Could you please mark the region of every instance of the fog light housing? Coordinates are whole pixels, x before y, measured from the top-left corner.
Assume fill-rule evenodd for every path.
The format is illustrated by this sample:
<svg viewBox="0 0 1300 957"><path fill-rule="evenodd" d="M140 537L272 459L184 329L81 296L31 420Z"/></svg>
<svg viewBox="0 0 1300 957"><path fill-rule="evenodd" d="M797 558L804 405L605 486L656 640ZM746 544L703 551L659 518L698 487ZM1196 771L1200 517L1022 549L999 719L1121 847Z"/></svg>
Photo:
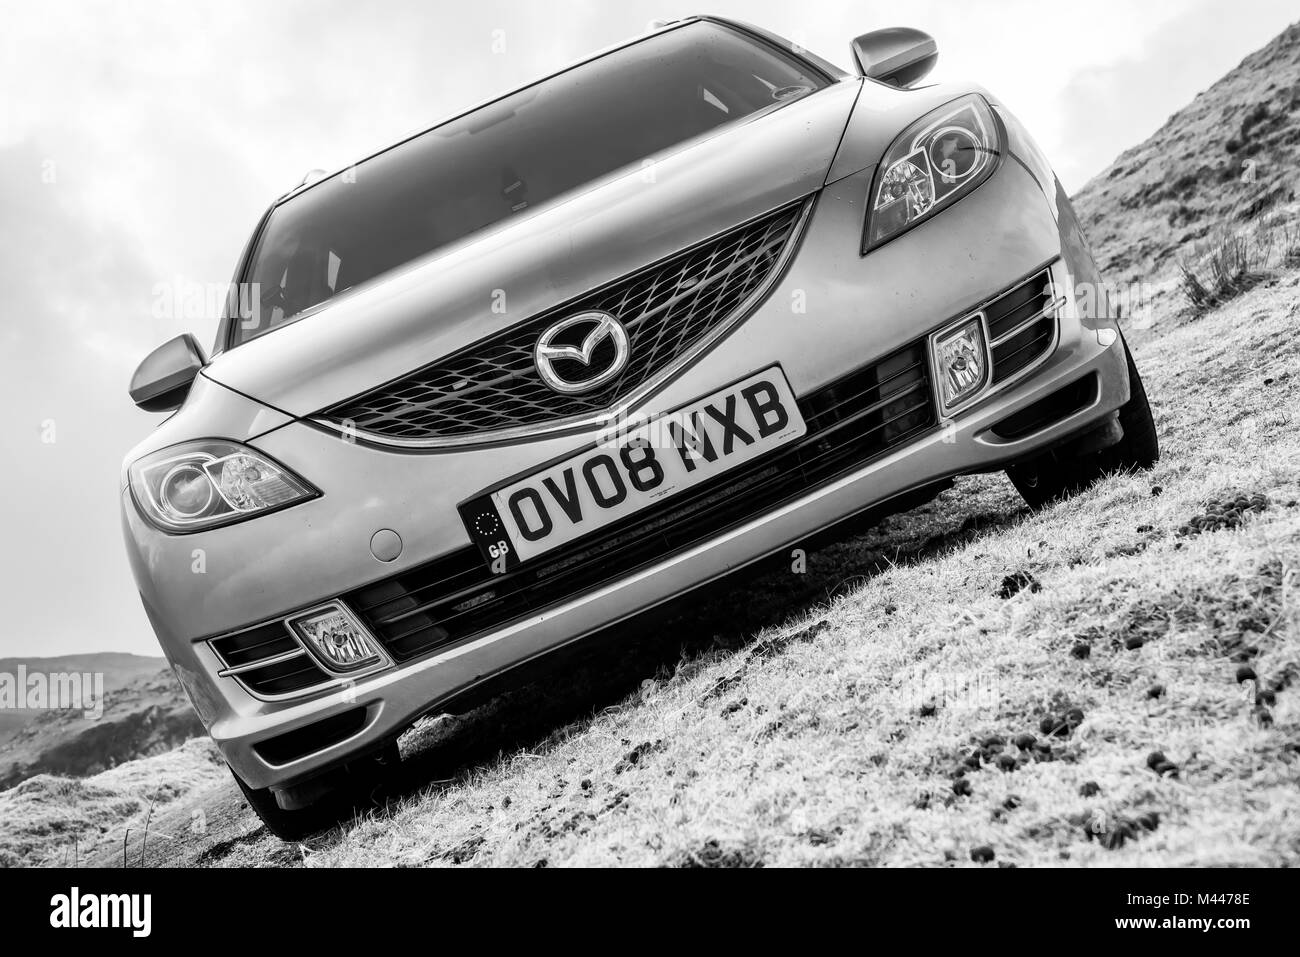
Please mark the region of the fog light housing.
<svg viewBox="0 0 1300 957"><path fill-rule="evenodd" d="M990 360L983 315L979 314L933 336L931 344L937 390L941 413L946 416L975 400L983 392L990 380Z"/></svg>
<svg viewBox="0 0 1300 957"><path fill-rule="evenodd" d="M329 603L289 619L287 623L308 649L329 669L336 672L351 673L383 663L387 660L367 632L341 603Z"/></svg>

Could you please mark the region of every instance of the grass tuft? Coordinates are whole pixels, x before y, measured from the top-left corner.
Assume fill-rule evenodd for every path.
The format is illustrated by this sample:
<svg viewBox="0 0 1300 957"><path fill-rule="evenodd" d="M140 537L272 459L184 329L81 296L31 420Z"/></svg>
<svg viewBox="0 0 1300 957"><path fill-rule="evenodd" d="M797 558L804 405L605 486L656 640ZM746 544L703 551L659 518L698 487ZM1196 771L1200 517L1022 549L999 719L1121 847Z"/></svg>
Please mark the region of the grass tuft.
<svg viewBox="0 0 1300 957"><path fill-rule="evenodd" d="M1209 311L1247 292L1270 275L1273 245L1271 232L1255 232L1222 234L1214 241L1210 252L1198 260L1179 262L1183 295L1197 312Z"/></svg>

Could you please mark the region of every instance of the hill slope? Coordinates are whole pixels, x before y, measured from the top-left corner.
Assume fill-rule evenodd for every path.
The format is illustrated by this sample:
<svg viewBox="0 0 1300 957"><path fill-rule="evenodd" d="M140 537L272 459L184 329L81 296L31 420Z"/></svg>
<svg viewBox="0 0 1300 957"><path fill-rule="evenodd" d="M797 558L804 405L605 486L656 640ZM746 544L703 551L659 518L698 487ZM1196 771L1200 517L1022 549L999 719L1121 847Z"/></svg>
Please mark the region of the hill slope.
<svg viewBox="0 0 1300 957"><path fill-rule="evenodd" d="M1197 244L1229 225L1242 223L1295 198L1300 181L1300 24L1293 25L1172 117L1151 139L1129 150L1083 188L1074 199L1105 277L1111 282L1154 281L1168 277Z"/></svg>
<svg viewBox="0 0 1300 957"><path fill-rule="evenodd" d="M98 720L87 719L81 711L50 710L37 713L35 718L0 741L0 791L37 774L55 774L78 777L97 773L126 761L167 751L205 732L178 683L167 668L159 668L160 659L140 659L151 666L146 673L121 683L121 670L110 685L106 674L103 714Z"/></svg>
<svg viewBox="0 0 1300 957"><path fill-rule="evenodd" d="M0 658L0 672L14 674L21 665L31 672L86 672L103 673L106 687L110 689L124 685L134 678L155 672L166 666L164 658L157 656L145 656L127 653L106 652L78 654L49 657L20 657Z"/></svg>
<svg viewBox="0 0 1300 957"><path fill-rule="evenodd" d="M155 672L166 665L163 658L121 653L92 653L88 654L51 657L30 657L0 658L0 674L17 675L21 666L29 672L60 673L98 673L104 675L105 690L110 691L121 687L137 677ZM0 707L0 743L17 730L33 722L40 713L26 709Z"/></svg>
<svg viewBox="0 0 1300 957"><path fill-rule="evenodd" d="M81 780L40 774L0 794L0 867L45 864L79 864L98 852L116 866L125 863L121 854L123 827L135 829L157 845L168 839L151 826L153 821L178 800L228 780L228 771L215 746L206 740L196 740L161 755L135 760ZM186 828L202 828L203 817L185 819ZM138 862L140 850L148 851L147 841L139 839L133 860ZM103 846L104 834L114 832L113 848Z"/></svg>

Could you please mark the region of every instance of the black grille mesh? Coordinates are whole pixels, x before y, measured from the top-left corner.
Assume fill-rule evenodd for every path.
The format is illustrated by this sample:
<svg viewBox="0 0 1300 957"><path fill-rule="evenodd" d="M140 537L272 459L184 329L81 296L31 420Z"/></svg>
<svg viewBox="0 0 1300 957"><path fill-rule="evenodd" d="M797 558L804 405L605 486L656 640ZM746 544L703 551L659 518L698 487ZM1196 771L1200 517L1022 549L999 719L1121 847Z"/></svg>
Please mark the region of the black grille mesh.
<svg viewBox="0 0 1300 957"><path fill-rule="evenodd" d="M660 373L704 337L733 318L737 308L769 279L800 217L803 202L776 211L659 264L533 319L375 390L325 410L319 417L363 433L409 440L429 440L475 435L601 413ZM583 395L564 395L551 390L539 379L532 354L540 333L566 315L590 310L606 311L618 318L629 332L630 358L625 372L597 390Z"/></svg>

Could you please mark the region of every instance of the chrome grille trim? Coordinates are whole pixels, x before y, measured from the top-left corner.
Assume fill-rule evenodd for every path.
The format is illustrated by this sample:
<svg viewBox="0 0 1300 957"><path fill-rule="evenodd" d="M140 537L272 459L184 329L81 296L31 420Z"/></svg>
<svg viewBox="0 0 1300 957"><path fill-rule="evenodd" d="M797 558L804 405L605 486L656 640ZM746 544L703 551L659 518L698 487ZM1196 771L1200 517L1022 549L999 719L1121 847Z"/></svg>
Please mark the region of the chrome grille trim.
<svg viewBox="0 0 1300 957"><path fill-rule="evenodd" d="M327 673L309 653L283 619L274 619L208 639L207 643L221 665L217 673L219 677L235 680L248 694L259 700L273 702L313 695L338 685L338 680ZM276 667L302 658L304 667L294 673L302 677L288 682L288 676L271 673ZM254 644L239 647L240 640L250 636L259 639Z"/></svg>
<svg viewBox="0 0 1300 957"><path fill-rule="evenodd" d="M350 440L403 450L420 451L490 445L530 438L603 429L624 420L634 408L662 389L671 379L713 347L753 312L784 274L802 236L815 204L815 197L808 197L794 204L787 204L670 257L661 263L583 294L567 305L556 308L457 353L462 356L491 346L507 336L519 334L520 330L571 309L580 309L583 301L641 277L765 221L796 210L795 217L783 239L777 256L760 283L690 346L647 375L645 381L607 407L596 412L566 416L547 421L465 434L414 437L391 435L347 423L356 419L338 413L375 393L400 387L401 383L437 366L437 362L372 391L340 403L307 419L310 423ZM662 313L688 295L696 293L700 287L695 286L629 321L630 327ZM737 268L734 263L706 279L709 286L728 278ZM499 384L498 380L471 385L465 394Z"/></svg>
<svg viewBox="0 0 1300 957"><path fill-rule="evenodd" d="M1060 334L1060 318L1069 301L1058 279L1060 259L1052 262L984 307L988 319L989 351L991 358L991 386L986 395L992 395L1025 378L1045 362L1056 350ZM1008 317L1025 308L1027 304L1008 308L1007 304L1025 289L1034 289L1035 298L1044 305L1032 315L1007 329L1000 329L994 334L994 325L1004 323ZM1019 338L1029 336L1036 328L1038 332L1008 354L1007 348ZM1022 355L1025 361L1018 365L1013 361ZM995 320L991 314L1000 309L1000 318Z"/></svg>
<svg viewBox="0 0 1300 957"><path fill-rule="evenodd" d="M237 666L223 668L218 673L218 677L229 677L271 666L306 655L306 649L300 648L264 659Z"/></svg>
<svg viewBox="0 0 1300 957"><path fill-rule="evenodd" d="M990 348L995 349L1028 330L1041 320L1051 317L1059 317L1060 311L1064 309L1067 304L1066 296L1056 296L1051 303L1016 326L990 342Z"/></svg>

